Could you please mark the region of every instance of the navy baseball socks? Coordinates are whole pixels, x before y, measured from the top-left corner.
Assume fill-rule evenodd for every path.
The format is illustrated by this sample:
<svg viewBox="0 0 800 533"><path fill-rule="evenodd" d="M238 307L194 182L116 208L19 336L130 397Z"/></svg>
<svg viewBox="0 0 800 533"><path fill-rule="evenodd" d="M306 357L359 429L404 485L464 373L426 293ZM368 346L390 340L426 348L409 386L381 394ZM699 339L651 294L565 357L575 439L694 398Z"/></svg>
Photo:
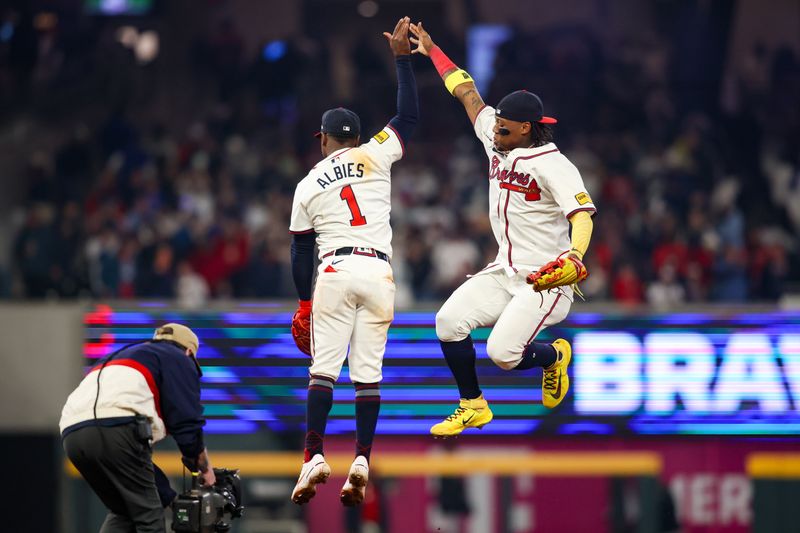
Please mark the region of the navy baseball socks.
<svg viewBox="0 0 800 533"><path fill-rule="evenodd" d="M457 436L465 429L470 427L481 428L492 420L493 415L479 388L476 369L476 353L472 339L470 335L463 340L454 342L440 342L447 363L456 381L461 399L457 409L443 421L431 427L430 433L438 438L444 438Z"/></svg>
<svg viewBox="0 0 800 533"><path fill-rule="evenodd" d="M328 415L332 407L332 400L334 381L330 378L323 376L311 376L308 387L306 421L307 431L305 438L305 462L309 461L314 455L323 454L323 443Z"/></svg>
<svg viewBox="0 0 800 533"><path fill-rule="evenodd" d="M558 339L551 344L533 342L525 347L521 361L513 370L525 370L535 367L543 367L542 392L542 401L545 407L552 409L562 402L569 388L569 379L567 368L571 359L571 345L564 339Z"/></svg>
<svg viewBox="0 0 800 533"><path fill-rule="evenodd" d="M356 432L357 439L355 452L356 456L364 456L367 461L369 460L380 408L380 391L378 383L355 383L355 398Z"/></svg>
<svg viewBox="0 0 800 533"><path fill-rule="evenodd" d="M551 366L556 362L557 356L556 348L551 344L536 342L531 342L523 351L521 362L513 370L526 370L535 367L542 367L546 368Z"/></svg>
<svg viewBox="0 0 800 533"><path fill-rule="evenodd" d="M309 501L316 495L316 485L326 483L331 473L330 467L325 461L323 453L323 443L328 415L332 406L332 399L334 380L328 377L311 375L308 388L306 421L307 429L305 437L304 463L291 498L294 503L301 505Z"/></svg>
<svg viewBox="0 0 800 533"><path fill-rule="evenodd" d="M324 457L323 444L328 415L332 406L332 398L334 381L328 377L312 375L309 382L307 402L307 432L305 438L304 463L296 485L292 494L292 502L301 505L311 500L316 494L316 485L326 483L331 474L331 470ZM356 456L348 473L348 477L340 493L340 500L346 506L354 506L363 503L369 476L369 459L374 438L380 407L380 392L378 383L355 383L356 417Z"/></svg>
<svg viewBox="0 0 800 533"><path fill-rule="evenodd" d="M355 389L356 432L357 439L355 452L356 456L349 470L347 479L340 492L340 500L343 505L350 507L361 504L365 496L365 491L369 476L369 460L380 408L380 391L378 383L354 383Z"/></svg>
<svg viewBox="0 0 800 533"><path fill-rule="evenodd" d="M430 431L433 436L443 438L456 436L469 427L481 428L492 420L493 416L479 388L475 366L476 356L472 339L468 336L465 340L453 342L440 342L445 358L458 386L461 398L458 409L443 421L433 426ZM558 339L551 344L534 342L525 347L521 360L514 370L526 370L536 367L543 367L542 392L542 401L546 408L553 408L560 404L569 389L569 378L567 370L571 357L571 345L564 339Z"/></svg>
<svg viewBox="0 0 800 533"><path fill-rule="evenodd" d="M454 377L459 390L460 397L468 399L477 398L481 396L476 370L476 353L471 336L467 336L466 338L460 341L450 342L440 341L440 345L446 361Z"/></svg>

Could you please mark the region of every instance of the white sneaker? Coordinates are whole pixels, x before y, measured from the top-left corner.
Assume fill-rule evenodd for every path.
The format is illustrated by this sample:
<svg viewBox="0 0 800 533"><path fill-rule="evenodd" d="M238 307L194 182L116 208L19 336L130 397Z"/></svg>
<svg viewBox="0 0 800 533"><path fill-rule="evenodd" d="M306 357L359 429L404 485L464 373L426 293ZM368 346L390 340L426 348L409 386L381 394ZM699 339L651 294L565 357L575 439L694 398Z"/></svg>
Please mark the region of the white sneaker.
<svg viewBox="0 0 800 533"><path fill-rule="evenodd" d="M369 465L365 456L358 456L351 465L347 480L341 490L340 499L343 505L350 507L358 505L363 502L365 495L365 490L369 476Z"/></svg>
<svg viewBox="0 0 800 533"><path fill-rule="evenodd" d="M316 495L316 485L320 483L326 483L331 473L331 469L325 461L324 456L320 454L316 454L307 462L303 466L297 483L293 491L291 499L295 503L301 505L311 500Z"/></svg>

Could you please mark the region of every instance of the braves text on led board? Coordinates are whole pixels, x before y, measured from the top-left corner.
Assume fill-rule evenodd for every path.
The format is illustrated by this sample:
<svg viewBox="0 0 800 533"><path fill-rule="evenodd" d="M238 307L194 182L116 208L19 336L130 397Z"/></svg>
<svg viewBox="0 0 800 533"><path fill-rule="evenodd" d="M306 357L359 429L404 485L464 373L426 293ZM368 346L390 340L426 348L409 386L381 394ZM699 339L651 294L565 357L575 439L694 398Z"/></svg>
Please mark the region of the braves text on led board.
<svg viewBox="0 0 800 533"><path fill-rule="evenodd" d="M474 331L482 390L492 406L496 419L484 428L483 434L612 434L616 433L683 434L787 435L800 433L800 312L713 314L689 313L643 316L576 312L565 322L544 332L545 341L564 336L573 343L572 388L568 398L553 412L540 405L541 370L506 372L493 365L484 352L488 329ZM102 305L85 316L87 365L127 343L147 338L158 324L171 321L183 322L195 329L201 340L200 361L204 368L202 395L210 433L246 433L255 431L300 432L304 423L308 359L295 348L288 327L292 314L277 307L234 306L227 312L177 313L159 304L143 304L135 309L113 309ZM384 434L428 434L429 427L451 412L458 399L457 389L443 359L435 333L433 312L398 312L389 334L381 393L383 403L378 431ZM335 389L335 403L329 419L329 434L354 431L354 393L345 367Z"/></svg>
<svg viewBox="0 0 800 533"><path fill-rule="evenodd" d="M645 427L647 422L664 430L681 427L685 432L704 432L715 427L721 432L758 432L765 424L773 426L771 431L790 432L800 429L797 406L800 399L800 333L778 333L736 331L728 333L710 332L652 332L639 336L623 331L578 332L574 338L574 351L580 354L575 363L574 411L580 415L634 415L642 432L659 432ZM736 428L737 424L749 419L753 426Z"/></svg>

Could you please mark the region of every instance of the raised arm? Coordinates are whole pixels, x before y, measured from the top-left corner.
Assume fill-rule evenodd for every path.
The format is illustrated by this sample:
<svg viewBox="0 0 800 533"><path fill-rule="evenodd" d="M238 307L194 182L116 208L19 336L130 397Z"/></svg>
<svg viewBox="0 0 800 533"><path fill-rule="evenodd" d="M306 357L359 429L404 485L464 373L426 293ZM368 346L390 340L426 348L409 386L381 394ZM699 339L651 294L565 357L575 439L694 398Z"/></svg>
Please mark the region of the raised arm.
<svg viewBox="0 0 800 533"><path fill-rule="evenodd" d="M408 37L408 32L410 20L407 16L398 21L393 33L383 32L395 57L398 81L397 98L397 114L389 121L389 125L394 129L404 145L411 136L418 120L419 113L417 89L411 62L411 49Z"/></svg>
<svg viewBox="0 0 800 533"><path fill-rule="evenodd" d="M478 114L485 106L484 102L475 85L474 81L468 73L456 66L432 40L428 32L423 29L422 22L415 24L410 24L409 29L414 36L410 41L418 46L411 53L420 53L430 58L445 84L447 90L461 102L465 109L471 122L474 123Z"/></svg>

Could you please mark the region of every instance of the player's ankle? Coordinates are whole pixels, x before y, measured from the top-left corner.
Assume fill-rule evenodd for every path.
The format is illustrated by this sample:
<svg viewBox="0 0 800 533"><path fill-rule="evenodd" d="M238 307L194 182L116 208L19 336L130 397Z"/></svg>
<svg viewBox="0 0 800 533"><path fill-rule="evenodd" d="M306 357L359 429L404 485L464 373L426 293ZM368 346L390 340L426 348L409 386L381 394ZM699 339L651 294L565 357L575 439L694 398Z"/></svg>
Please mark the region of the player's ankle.
<svg viewBox="0 0 800 533"><path fill-rule="evenodd" d="M477 398L469 399L462 399L460 403L460 407L465 408L469 408L478 411L488 407L488 403L484 397L481 393Z"/></svg>
<svg viewBox="0 0 800 533"><path fill-rule="evenodd" d="M542 368L546 371L551 371L556 369L561 361L563 360L563 356L557 349L556 352L556 358L554 362L550 365Z"/></svg>

